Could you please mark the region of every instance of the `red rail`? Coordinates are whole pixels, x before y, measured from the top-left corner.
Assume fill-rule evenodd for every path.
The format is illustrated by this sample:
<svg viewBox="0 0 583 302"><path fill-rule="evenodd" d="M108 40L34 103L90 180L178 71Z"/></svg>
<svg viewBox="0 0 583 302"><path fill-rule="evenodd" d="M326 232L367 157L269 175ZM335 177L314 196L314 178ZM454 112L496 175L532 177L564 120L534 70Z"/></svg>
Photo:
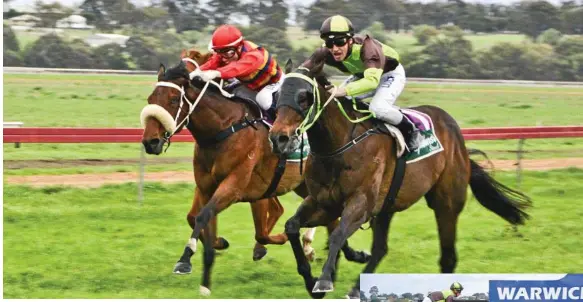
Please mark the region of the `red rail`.
<svg viewBox="0 0 583 302"><path fill-rule="evenodd" d="M138 128L4 128L3 143L61 143L136 143L141 142L142 138L143 130ZM583 137L583 126L542 126L538 127L510 127L488 128L472 128L462 129L465 140L494 140L517 139L544 138L554 138ZM188 131L184 130L176 134L172 139L173 142L193 142L194 140Z"/></svg>

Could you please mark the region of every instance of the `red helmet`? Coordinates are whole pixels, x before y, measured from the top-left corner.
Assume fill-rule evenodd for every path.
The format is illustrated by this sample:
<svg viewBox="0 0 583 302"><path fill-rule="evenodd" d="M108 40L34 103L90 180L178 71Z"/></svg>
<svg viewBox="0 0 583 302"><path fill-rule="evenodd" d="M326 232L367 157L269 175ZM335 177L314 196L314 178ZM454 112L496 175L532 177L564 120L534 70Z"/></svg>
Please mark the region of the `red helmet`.
<svg viewBox="0 0 583 302"><path fill-rule="evenodd" d="M221 25L214 31L211 42L211 49L218 49L222 48L238 46L242 42L243 38L242 34L239 29L234 26L230 25Z"/></svg>

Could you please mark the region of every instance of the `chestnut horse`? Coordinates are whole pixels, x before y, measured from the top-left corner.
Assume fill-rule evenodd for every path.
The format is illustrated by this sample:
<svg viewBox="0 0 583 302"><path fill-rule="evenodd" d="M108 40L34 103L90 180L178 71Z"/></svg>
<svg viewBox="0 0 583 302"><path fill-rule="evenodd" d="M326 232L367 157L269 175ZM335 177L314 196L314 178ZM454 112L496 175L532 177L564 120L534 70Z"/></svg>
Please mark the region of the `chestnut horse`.
<svg viewBox="0 0 583 302"><path fill-rule="evenodd" d="M256 229L256 240L261 244L284 244L287 240L286 234L268 235L283 212L283 208L276 197L292 191L302 197L306 197L307 193L303 177L298 174L298 163L287 163L278 185L268 194L277 167L281 159L273 153L268 138L268 129L262 122L261 113L249 102L225 97L223 90L197 79L190 81L189 75L203 59L193 51L178 64L167 70L162 64L158 72L158 82L153 92L148 98L148 104L142 111L141 119L144 127L143 144L148 154L160 154L165 144L173 134L186 127L196 140L193 163L196 186L193 206L187 217L189 223L193 231L182 256L174 268L175 273L189 273L191 269L190 259L195 252L199 235L204 247L204 270L200 290L203 295L210 295L210 274L215 255L215 246L227 243L224 239L216 241L216 228L210 220L233 203L240 201L251 203ZM346 244L341 248L348 260L365 263L370 255L354 251ZM337 220L327 224L330 233L338 224ZM191 58L199 58L198 62Z"/></svg>
<svg viewBox="0 0 583 302"><path fill-rule="evenodd" d="M468 183L477 200L484 206L512 224L523 224L528 215L522 210L531 204L528 197L497 182L469 157L460 128L452 117L442 109L432 106L422 106L413 108L430 116L444 150L421 160L406 164L401 185L394 198L385 203L397 166L396 144L393 138L385 134L382 124L373 119L353 124L348 119L362 118L365 109L356 107L347 99L333 100L325 88L330 83L321 73L321 65L310 70L302 66L287 76L281 88L277 106L277 117L269 135L275 152L285 154L299 143L298 134L307 130L312 155L306 171L306 183L310 194L302 203L296 213L285 223L285 230L295 255L298 273L304 278L305 286L312 297L320 298L333 289L339 247L366 222L372 219L373 239L371 257L362 273L372 273L388 251L388 236L391 219L395 213L406 210L422 197L426 199L428 206L434 211L437 222L441 249L440 267L442 273L452 273L456 267L457 259L455 246L457 221L466 201ZM299 234L299 228L325 225L341 217L340 226L329 236L329 252L327 260L318 279L312 277L310 265L302 255ZM348 296L352 298L359 298L360 281L358 279ZM404 159L398 160L404 164Z"/></svg>

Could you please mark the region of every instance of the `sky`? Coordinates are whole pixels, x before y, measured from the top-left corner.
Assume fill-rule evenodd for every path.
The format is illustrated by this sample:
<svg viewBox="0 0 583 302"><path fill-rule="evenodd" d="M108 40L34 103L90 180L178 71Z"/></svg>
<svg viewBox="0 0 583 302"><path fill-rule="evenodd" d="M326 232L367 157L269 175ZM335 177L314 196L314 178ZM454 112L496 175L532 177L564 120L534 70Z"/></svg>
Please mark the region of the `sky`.
<svg viewBox="0 0 583 302"><path fill-rule="evenodd" d="M33 7L36 0L11 0L9 5L11 8L20 9ZM509 4L519 2L522 0L465 0L465 2L473 3L492 4L490 3L505 4ZM47 3L59 2L60 3L67 6L77 6L84 1L82 0L41 0L42 2ZM316 0L286 0L286 3L291 4L298 4L304 6L312 4ZM140 6L146 6L151 2L148 0L129 0L133 3ZM545 0L556 5L560 5L561 0ZM413 2L434 2L434 0L416 0ZM247 2L251 0L243 0L243 2ZM437 0L440 1L447 1L445 0Z"/></svg>
<svg viewBox="0 0 583 302"><path fill-rule="evenodd" d="M369 296L368 290L375 285L379 288L379 293L394 293L399 295L408 292L413 294L420 293L425 295L431 291L441 291L449 288L452 283L457 281L463 285L464 289L462 295L471 295L475 293L487 293L489 290L489 284L488 280L557 280L563 278L566 274L442 274L363 274L361 277L361 289Z"/></svg>

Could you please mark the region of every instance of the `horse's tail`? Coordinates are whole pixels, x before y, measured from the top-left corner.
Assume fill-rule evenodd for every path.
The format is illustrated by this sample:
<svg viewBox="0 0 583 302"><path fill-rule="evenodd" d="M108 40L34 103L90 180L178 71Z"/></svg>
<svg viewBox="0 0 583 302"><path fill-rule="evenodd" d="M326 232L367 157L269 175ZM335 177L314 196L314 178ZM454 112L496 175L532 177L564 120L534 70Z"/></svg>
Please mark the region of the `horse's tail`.
<svg viewBox="0 0 583 302"><path fill-rule="evenodd" d="M522 224L530 217L524 210L532 205L532 203L529 197L522 193L512 189L498 182L494 179L478 164L474 161L470 159L471 168L470 185L472 191L477 200L485 207L509 222L514 225ZM478 150L473 150L478 153L485 154Z"/></svg>

